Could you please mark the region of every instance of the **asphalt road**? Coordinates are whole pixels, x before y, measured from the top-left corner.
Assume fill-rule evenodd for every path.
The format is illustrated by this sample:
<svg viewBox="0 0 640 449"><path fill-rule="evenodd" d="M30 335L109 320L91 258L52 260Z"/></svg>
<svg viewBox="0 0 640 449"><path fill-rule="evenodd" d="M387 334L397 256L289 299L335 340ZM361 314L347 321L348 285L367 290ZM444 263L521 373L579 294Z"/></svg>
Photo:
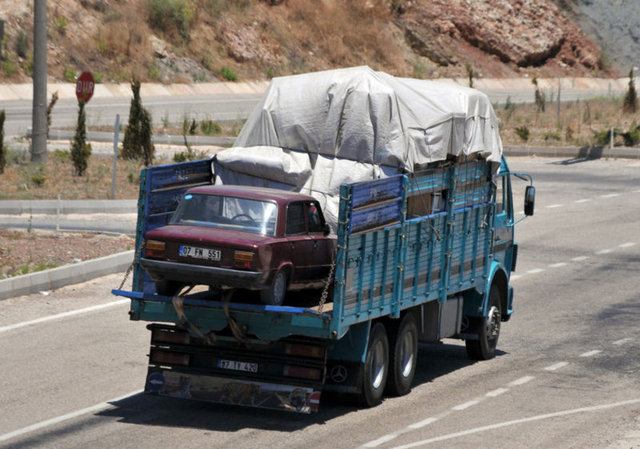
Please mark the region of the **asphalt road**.
<svg viewBox="0 0 640 449"><path fill-rule="evenodd" d="M0 447L129 448L181 447L288 448L313 447L351 448L364 447L391 448L430 447L481 448L627 448L640 446L640 281L640 162L620 160L566 161L535 158L510 158L512 169L532 173L538 191L536 215L519 224L516 233L520 246L518 266L512 282L515 289L515 315L503 325L496 359L475 364L468 360L462 343L454 340L421 347L413 390L407 397L389 398L374 409L360 409L341 398L323 398L319 414L305 416L145 396L138 393L144 383L148 335L144 323L128 321L127 304L108 294L110 289L118 286L122 276L111 276L43 295L14 298L0 302ZM524 191L524 182L514 190Z"/></svg>
<svg viewBox="0 0 640 449"><path fill-rule="evenodd" d="M195 119L199 121L207 119L220 122L232 122L246 119L261 97L261 94L202 94L197 96L182 95L170 96L151 96L143 98L143 104L151 113L154 125L162 125L164 121L174 124L181 124L184 118ZM87 126L92 127L102 126L114 128L116 114L120 114L120 123L126 125L131 101L130 97L94 98L86 106ZM5 136L24 136L31 126L32 100L13 100L3 102L2 107L6 112ZM494 104L504 104L508 100L514 103L532 103L534 99L534 88L532 84L529 88L495 88L483 90ZM78 108L76 99L61 99L55 105L52 116L52 128L76 128ZM606 89L593 89L563 88L560 95L563 102L615 95L619 96L624 93ZM548 102L558 97L557 89L544 89Z"/></svg>

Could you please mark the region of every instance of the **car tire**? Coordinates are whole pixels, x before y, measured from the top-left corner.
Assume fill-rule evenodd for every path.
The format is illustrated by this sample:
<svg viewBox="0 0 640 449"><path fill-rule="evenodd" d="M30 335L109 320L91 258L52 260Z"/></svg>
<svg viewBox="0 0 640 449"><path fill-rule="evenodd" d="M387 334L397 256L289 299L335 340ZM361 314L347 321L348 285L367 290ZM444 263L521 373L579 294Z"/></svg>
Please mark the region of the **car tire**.
<svg viewBox="0 0 640 449"><path fill-rule="evenodd" d="M260 291L261 302L266 305L272 305L279 306L283 305L288 284L287 274L285 270L279 270L274 276L272 283L268 288Z"/></svg>

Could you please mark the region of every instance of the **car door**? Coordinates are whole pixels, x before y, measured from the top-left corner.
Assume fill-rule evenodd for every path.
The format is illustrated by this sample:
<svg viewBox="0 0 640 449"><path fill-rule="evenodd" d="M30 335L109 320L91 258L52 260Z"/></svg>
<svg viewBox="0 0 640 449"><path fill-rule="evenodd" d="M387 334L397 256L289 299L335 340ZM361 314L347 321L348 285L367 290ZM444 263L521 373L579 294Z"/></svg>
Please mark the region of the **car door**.
<svg viewBox="0 0 640 449"><path fill-rule="evenodd" d="M291 283L305 283L309 278L309 270L312 263L312 257L313 241L308 234L305 213L305 202L301 201L296 201L288 204L287 208L286 225L285 233L289 248L289 258L292 264Z"/></svg>
<svg viewBox="0 0 640 449"><path fill-rule="evenodd" d="M309 235L313 243L311 249L311 257L309 273L309 279L322 280L328 276L330 267L332 262L332 256L334 240L326 232L325 221L319 204L315 201L310 201L305 204Z"/></svg>

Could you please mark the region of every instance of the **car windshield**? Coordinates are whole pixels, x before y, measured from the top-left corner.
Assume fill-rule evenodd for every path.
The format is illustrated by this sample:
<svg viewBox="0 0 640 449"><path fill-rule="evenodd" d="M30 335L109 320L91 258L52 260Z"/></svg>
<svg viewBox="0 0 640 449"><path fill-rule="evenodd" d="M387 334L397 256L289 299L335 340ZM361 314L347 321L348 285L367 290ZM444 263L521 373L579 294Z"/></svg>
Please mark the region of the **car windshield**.
<svg viewBox="0 0 640 449"><path fill-rule="evenodd" d="M188 193L184 196L170 220L170 224L203 226L244 231L268 235L275 235L275 230L277 214L277 207L274 202L238 197L192 193Z"/></svg>

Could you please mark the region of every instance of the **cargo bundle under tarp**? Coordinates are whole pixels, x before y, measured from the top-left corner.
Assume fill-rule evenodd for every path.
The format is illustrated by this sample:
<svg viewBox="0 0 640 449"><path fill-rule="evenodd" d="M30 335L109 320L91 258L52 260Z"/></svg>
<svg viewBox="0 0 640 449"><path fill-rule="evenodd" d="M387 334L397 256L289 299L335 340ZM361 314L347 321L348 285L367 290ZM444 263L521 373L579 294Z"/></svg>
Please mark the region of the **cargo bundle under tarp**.
<svg viewBox="0 0 640 449"><path fill-rule="evenodd" d="M351 68L274 78L260 102L250 116L232 148L219 153L212 162L217 184L235 184L282 188L310 194L321 201L327 220L334 228L337 221L340 184L383 178L400 173L414 173L426 169L436 162L476 155L496 163L500 161L502 150L497 118L486 95L476 90L440 82L399 78L364 67Z"/></svg>

